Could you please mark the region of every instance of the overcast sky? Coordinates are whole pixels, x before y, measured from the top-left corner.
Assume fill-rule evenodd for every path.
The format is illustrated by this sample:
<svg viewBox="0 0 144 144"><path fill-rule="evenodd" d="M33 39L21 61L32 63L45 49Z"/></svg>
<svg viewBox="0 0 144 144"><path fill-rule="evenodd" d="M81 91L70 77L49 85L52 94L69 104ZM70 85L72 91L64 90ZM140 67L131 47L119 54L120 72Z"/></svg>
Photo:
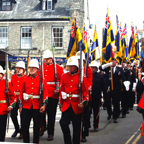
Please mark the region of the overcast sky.
<svg viewBox="0 0 144 144"><path fill-rule="evenodd" d="M120 21L122 22L122 26L123 28L125 23L127 24L128 32L128 40L129 42L129 37L131 34L131 22L133 22L134 26L137 26L139 30L140 29L143 29L144 11L144 0L89 0L90 14L90 23L95 24L96 24L97 28L99 43L99 44L101 48L102 33L102 29L105 25L106 14L107 10L107 5L109 9L109 14L112 25L115 34L116 30L116 12Z"/></svg>

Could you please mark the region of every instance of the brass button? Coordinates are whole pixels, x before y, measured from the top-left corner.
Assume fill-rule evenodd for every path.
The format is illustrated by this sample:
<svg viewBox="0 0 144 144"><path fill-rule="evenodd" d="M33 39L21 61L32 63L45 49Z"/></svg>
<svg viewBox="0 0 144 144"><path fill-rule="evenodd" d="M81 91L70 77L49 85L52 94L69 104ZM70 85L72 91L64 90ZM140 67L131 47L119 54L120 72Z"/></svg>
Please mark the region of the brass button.
<svg viewBox="0 0 144 144"><path fill-rule="evenodd" d="M71 85L70 87L72 87Z"/></svg>
<svg viewBox="0 0 144 144"><path fill-rule="evenodd" d="M71 95L71 92L70 93Z"/></svg>
<svg viewBox="0 0 144 144"><path fill-rule="evenodd" d="M18 84L17 86L19 86Z"/></svg>
<svg viewBox="0 0 144 144"><path fill-rule="evenodd" d="M71 98L70 99L71 101Z"/></svg>
<svg viewBox="0 0 144 144"><path fill-rule="evenodd" d="M18 82L19 82L19 81L18 80Z"/></svg>
<svg viewBox="0 0 144 144"><path fill-rule="evenodd" d="M33 83L32 82L32 84L33 84Z"/></svg>
<svg viewBox="0 0 144 144"><path fill-rule="evenodd" d="M72 80L71 80L72 82L74 81Z"/></svg>
<svg viewBox="0 0 144 144"><path fill-rule="evenodd" d="M31 93L32 95L34 94L32 93Z"/></svg>
<svg viewBox="0 0 144 144"><path fill-rule="evenodd" d="M32 88L33 90L33 87Z"/></svg>

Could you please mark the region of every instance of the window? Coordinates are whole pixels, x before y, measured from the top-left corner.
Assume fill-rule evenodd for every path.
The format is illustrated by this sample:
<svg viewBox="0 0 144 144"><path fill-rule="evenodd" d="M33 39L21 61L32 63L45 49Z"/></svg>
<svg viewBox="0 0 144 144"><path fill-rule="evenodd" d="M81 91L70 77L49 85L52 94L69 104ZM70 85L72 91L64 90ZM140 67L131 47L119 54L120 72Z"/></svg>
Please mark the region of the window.
<svg viewBox="0 0 144 144"><path fill-rule="evenodd" d="M52 0L47 0L47 10L52 10Z"/></svg>
<svg viewBox="0 0 144 144"><path fill-rule="evenodd" d="M32 32L31 27L22 27L21 30L21 48L29 48L27 49L31 48L31 43L32 39L31 41L32 37L31 39Z"/></svg>
<svg viewBox="0 0 144 144"><path fill-rule="evenodd" d="M56 46L56 48L63 48L63 27L53 27L52 30L52 44Z"/></svg>
<svg viewBox="0 0 144 144"><path fill-rule="evenodd" d="M6 48L8 45L8 28L6 27L0 27L0 48Z"/></svg>
<svg viewBox="0 0 144 144"><path fill-rule="evenodd" d="M2 11L10 11L11 9L11 2L9 1L2 1Z"/></svg>

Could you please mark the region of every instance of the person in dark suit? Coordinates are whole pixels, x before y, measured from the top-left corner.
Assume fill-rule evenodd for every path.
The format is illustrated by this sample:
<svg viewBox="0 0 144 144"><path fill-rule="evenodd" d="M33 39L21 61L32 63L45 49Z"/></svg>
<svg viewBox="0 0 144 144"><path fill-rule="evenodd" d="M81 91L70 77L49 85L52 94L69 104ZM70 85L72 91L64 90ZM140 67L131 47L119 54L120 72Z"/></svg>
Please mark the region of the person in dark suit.
<svg viewBox="0 0 144 144"><path fill-rule="evenodd" d="M122 112L122 118L125 118L126 117L126 113L130 113L128 112L129 106L129 91L127 91L125 86L123 84L122 86L121 98ZM130 82L130 70L128 68L126 63L123 63L122 65L122 69L124 74L125 80Z"/></svg>
<svg viewBox="0 0 144 144"><path fill-rule="evenodd" d="M101 100L102 96L101 94L103 91L103 97L106 98L107 94L106 82L105 81L104 76L100 73L98 71L99 65L96 61L92 61L90 65L90 67L92 71L93 75L92 88L92 106L94 117L93 124L95 133L96 132L98 132L99 124L100 113L98 112L100 112Z"/></svg>
<svg viewBox="0 0 144 144"><path fill-rule="evenodd" d="M130 83L131 82L126 81L124 75L123 71L121 67L116 66L116 61L114 60L111 61L113 62L106 64L105 64L101 66L100 65L100 70L102 70L106 72L106 79L108 95L106 101L107 105L107 109L108 115L107 120L111 119L112 111L111 102L111 98L112 100L114 109L113 107L113 122L116 123L118 122L117 119L120 113L120 100L121 86L122 88L121 83L121 79L122 81L122 82L128 91L129 89L128 90Z"/></svg>

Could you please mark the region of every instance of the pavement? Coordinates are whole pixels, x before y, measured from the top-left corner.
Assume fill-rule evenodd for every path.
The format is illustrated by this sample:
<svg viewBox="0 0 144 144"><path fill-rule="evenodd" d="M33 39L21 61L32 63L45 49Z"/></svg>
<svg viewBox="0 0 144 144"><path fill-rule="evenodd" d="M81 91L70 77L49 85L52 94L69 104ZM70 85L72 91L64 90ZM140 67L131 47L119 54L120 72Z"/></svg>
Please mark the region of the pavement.
<svg viewBox="0 0 144 144"><path fill-rule="evenodd" d="M136 109L136 104L133 111L130 111L130 113L126 115L126 118L120 118L118 119L118 123L113 123L112 119L108 121L107 118L107 112L108 111L101 109L100 116L99 131L95 133L92 126L89 130L90 132L88 137L87 138L87 142L84 143L87 144L132 144L140 144L144 143L144 137L141 137L140 133L140 129L142 122L142 115L137 112ZM40 136L40 144L48 144L46 143L53 144L64 144L62 131L61 130L60 126L59 121L61 117L61 112L58 107L57 110L55 127L55 131L54 140L52 141L47 141L47 133L46 130L44 134L41 138ZM18 139L18 135L16 138L11 138L11 136L14 131L14 127L10 118L10 126L8 133L6 133L6 137L5 141L9 143L22 143L23 141ZM31 121L30 127L29 132L30 130L30 137L32 143L33 135L33 121ZM91 122L91 127L93 124L93 117L92 115ZM72 133L72 129L71 125L73 124L70 124L71 133Z"/></svg>

